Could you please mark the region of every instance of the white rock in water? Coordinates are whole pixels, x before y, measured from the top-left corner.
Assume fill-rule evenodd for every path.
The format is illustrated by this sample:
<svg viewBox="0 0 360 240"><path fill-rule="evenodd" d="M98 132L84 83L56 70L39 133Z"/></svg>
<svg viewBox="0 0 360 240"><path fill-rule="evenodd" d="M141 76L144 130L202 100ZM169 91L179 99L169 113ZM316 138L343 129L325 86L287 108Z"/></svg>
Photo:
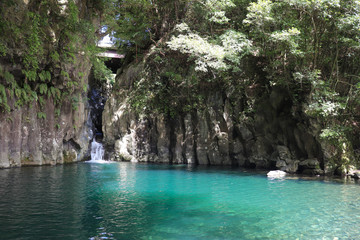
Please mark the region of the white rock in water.
<svg viewBox="0 0 360 240"><path fill-rule="evenodd" d="M271 171L267 173L267 177L272 178L282 178L286 176L286 172L279 170L274 170L276 171Z"/></svg>

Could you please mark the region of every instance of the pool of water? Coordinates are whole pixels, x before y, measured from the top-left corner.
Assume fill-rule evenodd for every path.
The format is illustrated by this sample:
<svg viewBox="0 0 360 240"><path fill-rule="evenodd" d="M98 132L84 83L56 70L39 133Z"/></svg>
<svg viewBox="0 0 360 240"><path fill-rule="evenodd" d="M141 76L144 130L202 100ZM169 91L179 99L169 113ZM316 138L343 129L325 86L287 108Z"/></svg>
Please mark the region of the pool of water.
<svg viewBox="0 0 360 240"><path fill-rule="evenodd" d="M270 180L262 173L251 173L229 168L176 166L109 162L82 163L52 167L48 166L0 170L0 239L7 239L230 239L360 239L360 185L356 183L343 183L321 180L316 181L300 179Z"/></svg>

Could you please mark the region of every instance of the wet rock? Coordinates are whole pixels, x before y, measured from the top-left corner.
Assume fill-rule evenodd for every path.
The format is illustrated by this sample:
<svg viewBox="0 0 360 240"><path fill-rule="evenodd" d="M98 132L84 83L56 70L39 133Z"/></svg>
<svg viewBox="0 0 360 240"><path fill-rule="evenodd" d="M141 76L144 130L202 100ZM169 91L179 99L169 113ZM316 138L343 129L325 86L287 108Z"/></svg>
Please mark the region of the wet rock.
<svg viewBox="0 0 360 240"><path fill-rule="evenodd" d="M349 173L348 171L348 176L352 176L351 177L356 179L360 179L360 170L357 170L354 166L350 166Z"/></svg>
<svg viewBox="0 0 360 240"><path fill-rule="evenodd" d="M310 169L320 168L319 161L316 159L307 159L305 160L300 162L299 165L305 168Z"/></svg>
<svg viewBox="0 0 360 240"><path fill-rule="evenodd" d="M126 134L123 138L115 141L115 145L114 148L115 152L115 156L116 160L127 161L135 161L135 159L132 153L133 148L132 143L132 135L130 134Z"/></svg>
<svg viewBox="0 0 360 240"><path fill-rule="evenodd" d="M289 173L296 173L298 169L298 165L300 161L298 160L291 160L286 163L286 166L281 167L281 170L285 171Z"/></svg>
<svg viewBox="0 0 360 240"><path fill-rule="evenodd" d="M177 141L177 145L179 140L181 144L182 142L182 150L181 150L183 157L180 163L196 164L197 162L196 161L197 157L196 156L196 152L194 151L195 139L195 135L193 125L194 118L190 115L192 114L186 114L186 115L183 120L181 119L178 121L183 122L183 134L180 134L180 136L176 136Z"/></svg>
<svg viewBox="0 0 360 240"><path fill-rule="evenodd" d="M68 151L65 150L63 153L63 162L66 163L71 163L76 161L77 159L77 153L75 149L72 149Z"/></svg>
<svg viewBox="0 0 360 240"><path fill-rule="evenodd" d="M300 164L299 159L312 159L321 156L321 149L314 136L318 132L306 129L306 121L300 118L298 114L292 113L292 102L285 89L278 88L270 90L275 92L263 97L261 101L256 102L256 112L246 120L241 120L239 112L244 111L244 102L237 93L235 98L226 90L208 88L202 92L203 100L203 109L180 114L173 118L154 112L141 117L132 110L128 102L132 91L134 82L146 81L146 74L142 74L147 63L129 65L118 73L116 90L106 103L103 119L104 142L109 146L113 146L117 140L115 151L119 153L121 149L127 149L126 154L128 159L132 158L139 161L179 163L210 165L236 165L254 168L277 168L292 173L298 172ZM315 168L313 161L302 162L302 169ZM124 136L129 136L127 140L123 141ZM130 146L125 148L121 145Z"/></svg>
<svg viewBox="0 0 360 240"><path fill-rule="evenodd" d="M288 147L280 145L276 146L276 147L278 154L279 159L285 161L287 163L293 162L292 161L292 156Z"/></svg>
<svg viewBox="0 0 360 240"><path fill-rule="evenodd" d="M302 172L302 174L309 175L314 175L312 176L319 175L324 175L324 171L322 169L316 168L318 169L304 169Z"/></svg>
<svg viewBox="0 0 360 240"><path fill-rule="evenodd" d="M287 163L283 160L278 160L276 163L276 167L278 168L282 168L287 166Z"/></svg>

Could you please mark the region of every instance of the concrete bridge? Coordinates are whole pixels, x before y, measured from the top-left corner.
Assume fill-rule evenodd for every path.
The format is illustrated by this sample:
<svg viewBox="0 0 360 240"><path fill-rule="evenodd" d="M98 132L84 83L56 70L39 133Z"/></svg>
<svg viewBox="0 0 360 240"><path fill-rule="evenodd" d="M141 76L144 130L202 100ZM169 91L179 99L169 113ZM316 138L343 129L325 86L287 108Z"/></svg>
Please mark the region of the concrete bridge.
<svg viewBox="0 0 360 240"><path fill-rule="evenodd" d="M98 54L96 56L109 58L109 60L105 61L105 65L110 69L111 69L114 74L116 74L118 68L120 68L122 63L122 59L126 56L123 54L121 54L116 51L116 46L115 46L113 41L110 39L109 35L107 35L97 43L98 47L104 50L104 51Z"/></svg>
<svg viewBox="0 0 360 240"><path fill-rule="evenodd" d="M97 54L97 56L102 57L106 57L114 59L114 58L117 59L121 59L125 57L125 55L124 54L120 54L115 50L109 49L104 52L100 52L102 53Z"/></svg>

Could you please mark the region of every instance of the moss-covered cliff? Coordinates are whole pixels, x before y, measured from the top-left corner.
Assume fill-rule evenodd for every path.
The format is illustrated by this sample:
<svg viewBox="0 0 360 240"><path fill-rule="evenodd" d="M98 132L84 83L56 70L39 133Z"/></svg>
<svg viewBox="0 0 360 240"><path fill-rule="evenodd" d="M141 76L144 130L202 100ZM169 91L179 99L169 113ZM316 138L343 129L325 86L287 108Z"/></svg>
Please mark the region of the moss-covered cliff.
<svg viewBox="0 0 360 240"><path fill-rule="evenodd" d="M345 173L357 164L358 130L358 72L359 36L355 19L360 9L356 1L347 1L340 5L322 1L308 2L283 2L261 1L251 3L240 1L204 1L177 1L169 3L158 1L148 7L150 16L144 19L140 13L131 12L130 19L150 32L141 39L149 38L148 47L141 52L138 47L139 39L129 37L133 44L126 46L135 61L119 72L113 94L106 106L103 118L106 144L115 149L112 159L131 160L155 162L239 165L249 167L281 169L291 172L300 172L317 174L328 173ZM161 32L158 26L167 26L166 30ZM140 26L135 32L141 32Z"/></svg>
<svg viewBox="0 0 360 240"><path fill-rule="evenodd" d="M88 148L89 134L87 99L88 79L94 54L96 24L99 19L97 10L92 8L93 1L35 1L7 0L0 3L0 107L0 167L8 167L30 165L55 164L83 160Z"/></svg>
<svg viewBox="0 0 360 240"><path fill-rule="evenodd" d="M87 83L91 65L100 66L94 59L96 37L110 33L126 58L124 65L118 72L111 96L106 104L103 119L104 141L111 159L156 162L235 165L260 168L281 169L291 172L324 173L345 173L358 166L359 132L359 55L360 51L359 18L360 6L358 1L281 1L195 0L119 1L115 0L67 1L47 0L37 1L5 0L0 3L0 67L0 117L2 132L0 136L1 167L80 160L86 151L88 138L86 101Z"/></svg>

